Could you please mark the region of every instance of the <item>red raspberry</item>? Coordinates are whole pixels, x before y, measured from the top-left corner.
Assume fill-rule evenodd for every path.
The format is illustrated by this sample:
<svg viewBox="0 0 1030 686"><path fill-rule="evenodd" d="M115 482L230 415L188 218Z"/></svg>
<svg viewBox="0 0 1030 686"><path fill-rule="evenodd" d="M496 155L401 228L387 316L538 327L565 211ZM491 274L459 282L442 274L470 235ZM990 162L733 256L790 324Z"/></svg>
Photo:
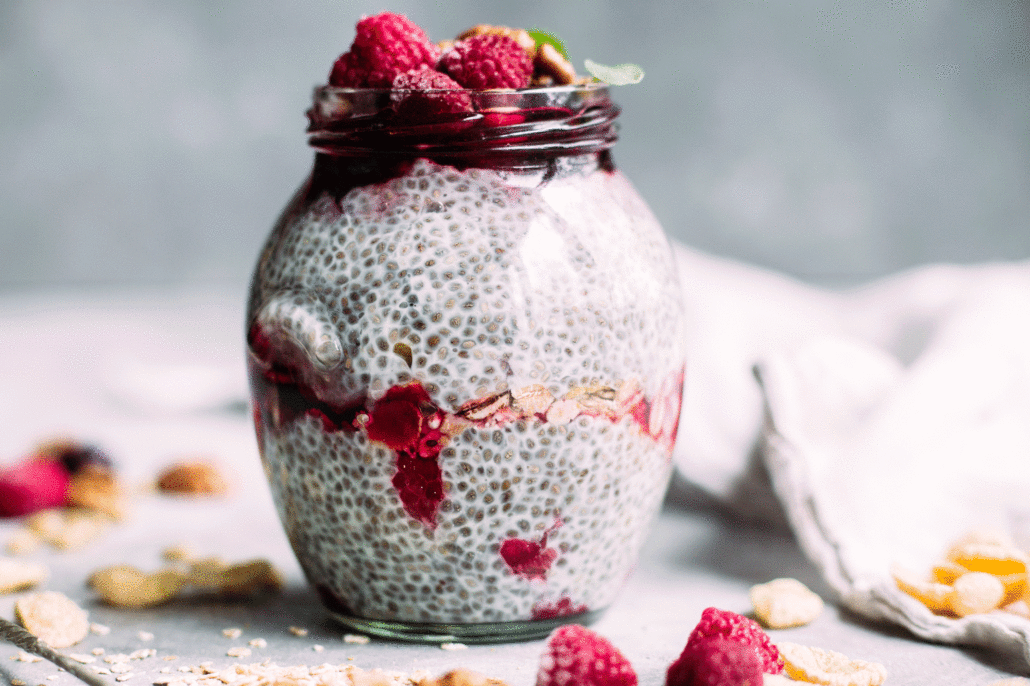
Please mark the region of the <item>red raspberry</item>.
<svg viewBox="0 0 1030 686"><path fill-rule="evenodd" d="M700 640L707 638L722 638L731 640L754 649L761 662L762 670L767 673L777 674L783 672L783 661L779 651L765 632L755 621L738 614L712 607L703 610L700 621L689 636L684 652Z"/></svg>
<svg viewBox="0 0 1030 686"><path fill-rule="evenodd" d="M668 669L665 686L761 686L763 682L761 663L756 652L748 646L727 638L710 637L701 639L687 646L681 655Z"/></svg>
<svg viewBox="0 0 1030 686"><path fill-rule="evenodd" d="M352 87L389 88L397 75L424 65L432 67L439 57L439 51L421 28L402 15L385 12L378 15L363 18L356 24L356 36L348 52L340 56L334 65L329 78L329 85L341 87Z"/></svg>
<svg viewBox="0 0 1030 686"><path fill-rule="evenodd" d="M498 34L481 34L458 42L441 57L438 68L449 75L462 86L472 89L493 89L497 88L520 89L528 86L533 72L532 60L524 49L511 37Z"/></svg>
<svg viewBox="0 0 1030 686"><path fill-rule="evenodd" d="M18 464L0 471L0 516L9 517L21 516L40 510L63 505L66 497L70 479L69 473L60 461L44 458L31 458Z"/></svg>
<svg viewBox="0 0 1030 686"><path fill-rule="evenodd" d="M560 627L549 636L538 670L536 686L637 686L637 677L627 659L608 641L598 634L580 625L573 624Z"/></svg>
<svg viewBox="0 0 1030 686"><path fill-rule="evenodd" d="M449 76L428 68L421 68L398 75L392 82L394 107L398 115L406 119L420 119L440 114L469 112L473 111L470 94Z"/></svg>

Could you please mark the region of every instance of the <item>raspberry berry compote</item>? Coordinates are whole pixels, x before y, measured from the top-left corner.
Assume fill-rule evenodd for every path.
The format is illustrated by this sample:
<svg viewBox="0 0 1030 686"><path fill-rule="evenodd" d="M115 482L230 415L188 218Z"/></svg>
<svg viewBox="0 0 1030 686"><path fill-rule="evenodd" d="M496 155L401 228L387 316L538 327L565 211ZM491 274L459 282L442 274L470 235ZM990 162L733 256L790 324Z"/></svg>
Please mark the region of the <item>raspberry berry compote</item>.
<svg viewBox="0 0 1030 686"><path fill-rule="evenodd" d="M588 622L608 606L631 570L668 484L683 382L685 330L672 254L660 226L610 156L618 110L603 83L482 91L439 87L438 71L412 71L391 89L319 87L309 117L314 167L272 231L254 272L247 315L250 377L260 455L280 517L303 571L333 616L360 631L413 640L498 641L546 636L557 624Z"/></svg>

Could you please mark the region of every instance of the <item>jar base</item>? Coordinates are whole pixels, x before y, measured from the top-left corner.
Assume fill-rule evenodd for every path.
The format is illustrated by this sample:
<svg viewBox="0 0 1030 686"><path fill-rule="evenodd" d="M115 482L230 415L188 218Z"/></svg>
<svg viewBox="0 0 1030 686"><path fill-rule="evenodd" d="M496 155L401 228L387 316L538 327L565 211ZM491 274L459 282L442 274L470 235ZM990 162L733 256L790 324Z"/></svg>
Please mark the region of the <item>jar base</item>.
<svg viewBox="0 0 1030 686"><path fill-rule="evenodd" d="M567 624L589 624L597 620L605 610L594 610L577 614L541 620L464 624L406 622L360 618L329 610L330 617L347 627L364 634L406 642L439 644L448 643L482 644L527 641L545 638L557 627Z"/></svg>

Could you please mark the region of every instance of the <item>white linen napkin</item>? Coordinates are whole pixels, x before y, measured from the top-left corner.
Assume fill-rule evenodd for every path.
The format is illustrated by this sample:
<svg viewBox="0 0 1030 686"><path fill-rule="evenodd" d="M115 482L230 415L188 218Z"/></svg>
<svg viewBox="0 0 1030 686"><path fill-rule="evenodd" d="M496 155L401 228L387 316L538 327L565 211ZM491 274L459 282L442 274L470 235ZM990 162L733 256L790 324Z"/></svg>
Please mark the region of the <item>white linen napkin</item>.
<svg viewBox="0 0 1030 686"><path fill-rule="evenodd" d="M676 459L681 474L717 497L761 517L767 512L754 508L764 470L802 548L846 606L864 616L894 621L927 640L1020 650L1030 665L1030 621L1003 611L957 619L936 616L896 588L888 572L894 562L921 571L942 560L949 545L970 530L1003 530L1025 549L1030 548L1030 263L1014 263L961 267L940 265L924 267L845 292L814 288L769 272L703 255L676 245L686 297L695 321Z"/></svg>

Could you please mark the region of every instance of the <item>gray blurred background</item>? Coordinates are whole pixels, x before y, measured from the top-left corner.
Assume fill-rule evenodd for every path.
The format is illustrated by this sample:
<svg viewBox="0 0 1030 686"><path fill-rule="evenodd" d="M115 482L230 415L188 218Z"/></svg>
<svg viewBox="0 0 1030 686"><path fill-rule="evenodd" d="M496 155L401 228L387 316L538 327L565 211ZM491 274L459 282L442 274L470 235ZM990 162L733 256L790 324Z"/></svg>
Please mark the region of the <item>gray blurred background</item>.
<svg viewBox="0 0 1030 686"><path fill-rule="evenodd" d="M615 159L642 192L671 236L704 251L741 259L819 283L846 284L933 261L973 262L1030 257L1030 2L1013 0L910 0L751 2L740 0L481 2L256 2L204 0L116 2L68 0L0 1L0 293L45 288L187 285L244 289L262 240L312 162L303 131L312 87L324 81L335 57L348 48L358 17L388 9L407 14L438 41L480 22L545 29L562 37L579 68L586 57L604 63L637 62L647 70L644 82L615 92L625 111Z"/></svg>

